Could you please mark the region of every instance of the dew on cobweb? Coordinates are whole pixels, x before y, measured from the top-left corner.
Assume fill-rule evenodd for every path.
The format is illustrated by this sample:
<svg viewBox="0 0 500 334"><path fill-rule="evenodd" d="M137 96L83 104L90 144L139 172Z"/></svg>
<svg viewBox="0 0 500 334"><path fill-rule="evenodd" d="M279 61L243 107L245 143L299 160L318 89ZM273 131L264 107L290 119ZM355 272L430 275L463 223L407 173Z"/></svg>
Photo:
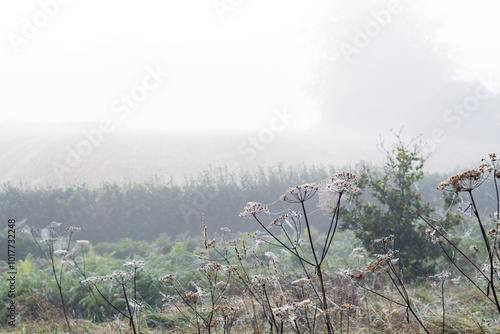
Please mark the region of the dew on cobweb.
<svg viewBox="0 0 500 334"><path fill-rule="evenodd" d="M472 217L473 209L472 203L471 202L463 201L462 202L458 207L457 210L462 214L468 217Z"/></svg>

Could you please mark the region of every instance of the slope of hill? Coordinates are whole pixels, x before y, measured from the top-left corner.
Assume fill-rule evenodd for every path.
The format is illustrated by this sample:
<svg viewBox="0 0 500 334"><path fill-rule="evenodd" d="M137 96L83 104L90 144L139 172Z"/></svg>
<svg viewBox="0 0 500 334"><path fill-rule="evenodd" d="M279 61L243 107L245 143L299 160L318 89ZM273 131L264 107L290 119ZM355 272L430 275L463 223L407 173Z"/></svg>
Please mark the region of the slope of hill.
<svg viewBox="0 0 500 334"><path fill-rule="evenodd" d="M1 131L0 136L0 183L8 182L17 183L21 181L27 186L77 184L84 182L88 184L98 184L103 181L142 180L155 176L182 182L183 178L194 175L213 166L227 166L231 169L252 169L258 166L271 166L282 162L286 165L302 163L309 165L316 164L341 166L351 166L362 160L381 162L382 155L376 150L376 138L354 138L344 134L338 135L319 134L312 131L280 133L274 134L272 138L258 137L259 133L237 134L165 134L114 133L94 138L94 145L80 132L72 129L65 132L29 131ZM427 165L430 170L444 171L469 166L497 148L496 143L483 143L450 141L440 146Z"/></svg>

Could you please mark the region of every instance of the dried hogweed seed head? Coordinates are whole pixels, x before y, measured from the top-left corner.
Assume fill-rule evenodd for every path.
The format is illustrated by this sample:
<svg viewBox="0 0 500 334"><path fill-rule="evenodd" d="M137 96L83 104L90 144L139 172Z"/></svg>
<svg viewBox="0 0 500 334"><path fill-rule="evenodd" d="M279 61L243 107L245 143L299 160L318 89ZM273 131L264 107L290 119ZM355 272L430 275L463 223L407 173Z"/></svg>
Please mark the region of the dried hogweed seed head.
<svg viewBox="0 0 500 334"><path fill-rule="evenodd" d="M94 286L103 280L103 277L95 276L91 277L89 277L86 279L81 281L80 283L85 286L89 287Z"/></svg>
<svg viewBox="0 0 500 334"><path fill-rule="evenodd" d="M389 235L389 236L374 240L374 244L379 244L385 247L386 246L389 244L393 244L394 242L394 235Z"/></svg>
<svg viewBox="0 0 500 334"><path fill-rule="evenodd" d="M34 234L32 233L39 233L40 231L39 229L33 226L29 225L26 225L21 231L21 232L26 233L33 237L34 237Z"/></svg>
<svg viewBox="0 0 500 334"><path fill-rule="evenodd" d="M361 308L358 306L346 303L343 304L334 308L334 309L345 313L354 313L356 312Z"/></svg>
<svg viewBox="0 0 500 334"><path fill-rule="evenodd" d="M195 293L190 291L185 293L185 297L188 302L194 303L196 304L199 300L200 295L197 293Z"/></svg>
<svg viewBox="0 0 500 334"><path fill-rule="evenodd" d="M285 223L293 230L297 230L300 226L300 220L302 217L302 213L298 211L290 211L286 214L284 214L274 220L270 223L269 227L276 226L283 226L283 223Z"/></svg>
<svg viewBox="0 0 500 334"><path fill-rule="evenodd" d="M440 281L444 281L448 279L451 275L452 274L448 271L443 271L440 273L429 277Z"/></svg>
<svg viewBox="0 0 500 334"><path fill-rule="evenodd" d="M164 283L173 283L175 280L175 274L169 274L167 275L166 275L160 278L159 281L163 282Z"/></svg>
<svg viewBox="0 0 500 334"><path fill-rule="evenodd" d="M209 242L206 244L206 248L210 248L212 246L216 243L216 238L213 239Z"/></svg>
<svg viewBox="0 0 500 334"><path fill-rule="evenodd" d="M426 232L426 239L430 241L434 244L442 243L443 241L443 239L441 235L439 233L436 237L436 230L434 229L427 229Z"/></svg>
<svg viewBox="0 0 500 334"><path fill-rule="evenodd" d="M109 277L110 281L111 280L115 279L117 283L121 285L125 284L132 279L133 275L131 273L124 271L118 270L120 271L114 271Z"/></svg>
<svg viewBox="0 0 500 334"><path fill-rule="evenodd" d="M221 269L222 267L222 265L216 262L208 262L210 263L206 263L204 267L200 270L205 271L217 271Z"/></svg>
<svg viewBox="0 0 500 334"><path fill-rule="evenodd" d="M219 289L222 290L224 290L230 285L228 284L227 283L223 281L218 281L220 282L217 282L215 286Z"/></svg>
<svg viewBox="0 0 500 334"><path fill-rule="evenodd" d="M358 179L355 173L348 172L342 172L340 173L334 174L326 184L326 191L338 194L346 193L353 194L360 190L357 186L358 184Z"/></svg>
<svg viewBox="0 0 500 334"><path fill-rule="evenodd" d="M58 257L64 257L68 252L64 250L56 250L55 252L54 250L54 255Z"/></svg>
<svg viewBox="0 0 500 334"><path fill-rule="evenodd" d="M481 185L486 179L491 171L491 169L485 165L483 165L477 169L469 170L461 173L457 173L439 184L438 189L443 190L453 191L458 194L460 192L469 192L475 189Z"/></svg>
<svg viewBox="0 0 500 334"><path fill-rule="evenodd" d="M489 173L493 171L494 169L494 167L489 164L481 164L478 169L480 172L485 173Z"/></svg>
<svg viewBox="0 0 500 334"><path fill-rule="evenodd" d="M365 276L365 274L363 273L359 273L355 274L350 274L351 279L356 280L354 281L359 282L363 280Z"/></svg>
<svg viewBox="0 0 500 334"><path fill-rule="evenodd" d="M360 253L362 253L364 249L362 248L364 247L358 247L360 248L355 248L353 249L353 253L356 255L363 255Z"/></svg>
<svg viewBox="0 0 500 334"><path fill-rule="evenodd" d="M239 216L244 218L247 217L252 217L256 215L261 212L267 213L268 214L269 212L267 206L264 205L258 202L248 202L246 206L244 207L243 212L240 213Z"/></svg>
<svg viewBox="0 0 500 334"><path fill-rule="evenodd" d="M55 221L54 221L50 223L48 227L51 228L55 228L61 225L63 223L59 223Z"/></svg>
<svg viewBox="0 0 500 334"><path fill-rule="evenodd" d="M145 262L142 260L133 260L129 262L128 262L123 265L125 267L131 267L133 269L141 269L145 266Z"/></svg>
<svg viewBox="0 0 500 334"><path fill-rule="evenodd" d="M269 227L276 226L282 226L283 224L283 217L284 215L281 216L273 220L269 225Z"/></svg>
<svg viewBox="0 0 500 334"><path fill-rule="evenodd" d="M301 185L290 188L280 197L280 199L290 203L302 203L308 200L314 196L318 190L318 186L311 184L306 183L306 184Z"/></svg>
<svg viewBox="0 0 500 334"><path fill-rule="evenodd" d="M42 243L46 243L51 244L49 243L54 243L60 239L58 238L46 238L41 240Z"/></svg>
<svg viewBox="0 0 500 334"><path fill-rule="evenodd" d="M495 153L493 153L489 155L489 161L488 161L485 159L480 160L485 163L485 165L491 166L490 167L490 169L493 173L493 177L497 179L500 179L500 161L497 157Z"/></svg>
<svg viewBox="0 0 500 334"><path fill-rule="evenodd" d="M225 271L229 274L237 274L237 266L231 265L226 265L228 266L224 266L223 269Z"/></svg>
<svg viewBox="0 0 500 334"><path fill-rule="evenodd" d="M393 262L391 262L394 258L394 253L391 249L387 254L379 255L377 255L377 260L368 266L365 270L366 271L374 272L381 268L385 267L385 265Z"/></svg>
<svg viewBox="0 0 500 334"><path fill-rule="evenodd" d="M75 258L75 254L73 251L69 253L64 256L64 259L69 260L74 260Z"/></svg>

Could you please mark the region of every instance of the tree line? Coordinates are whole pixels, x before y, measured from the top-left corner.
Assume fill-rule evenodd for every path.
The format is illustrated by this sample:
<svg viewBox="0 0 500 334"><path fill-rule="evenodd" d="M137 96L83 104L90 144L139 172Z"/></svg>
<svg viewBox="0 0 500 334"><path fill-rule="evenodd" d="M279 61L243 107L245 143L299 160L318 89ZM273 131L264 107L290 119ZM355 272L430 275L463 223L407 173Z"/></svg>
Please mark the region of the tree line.
<svg viewBox="0 0 500 334"><path fill-rule="evenodd" d="M84 184L61 187L48 186L31 188L22 185L4 184L0 190L0 219L15 218L18 222L26 219L25 223L42 229L53 221L61 222L65 227L72 226L83 227L79 237L90 240L94 243L103 242L113 242L123 238L132 238L136 240L155 240L161 232L173 236L185 233L199 235L201 228L201 219L203 213L213 232L225 226L234 231L255 231L256 227L249 226L247 221L237 217L248 200L258 200L264 203L273 202L287 189L298 184L324 179L330 173L334 171L333 167L299 165L287 167L281 164L266 169L261 167L254 171L234 171L227 168L211 168L195 177L186 178L182 184L156 177L139 183L102 183L95 188Z"/></svg>
<svg viewBox="0 0 500 334"><path fill-rule="evenodd" d="M4 184L0 190L0 219L5 222L10 218L15 218L19 222L26 219L25 223L42 229L53 221L61 222L64 227L75 226L83 228L79 237L94 242L114 242L123 238L130 238L150 241L156 239L161 232L174 237L181 234L197 235L201 234L201 218L204 213L207 224L212 231L217 231L226 226L234 232L252 232L258 228L237 216L248 201L258 201L262 203L271 203L276 201L288 188L305 183L322 180L339 170L332 166L311 166L301 165L286 167L281 164L273 167L265 168L261 167L253 171L240 170L236 171L225 168L211 168L195 177L186 178L182 184L160 178L153 178L142 182L132 183L103 183L93 188L85 184L62 187L49 186L32 188L21 185ZM443 178L443 174L431 173L419 180L416 188L422 195L422 200L439 206L441 193L434 188ZM325 221L324 213L318 213L310 219L321 232ZM489 207L486 197L480 200L482 207ZM281 209L286 212L287 206L283 201ZM369 194L365 194L366 200L371 201ZM279 203L273 207L280 209Z"/></svg>

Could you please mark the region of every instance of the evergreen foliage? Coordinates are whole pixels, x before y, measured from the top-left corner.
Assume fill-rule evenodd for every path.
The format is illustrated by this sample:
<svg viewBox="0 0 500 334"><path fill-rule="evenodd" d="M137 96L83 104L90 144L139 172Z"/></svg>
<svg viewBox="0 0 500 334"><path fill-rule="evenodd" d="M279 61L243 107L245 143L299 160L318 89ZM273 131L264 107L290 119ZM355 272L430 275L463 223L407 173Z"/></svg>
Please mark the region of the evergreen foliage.
<svg viewBox="0 0 500 334"><path fill-rule="evenodd" d="M386 161L382 170L365 163L361 164L359 173L360 177L359 186L362 190L355 194L351 211L344 218L343 229L353 229L356 237L362 240L364 247L371 252L379 252L373 241L392 235L394 239L394 249L399 250L400 260L404 266L416 270L415 274L421 274L432 269L433 259L439 258L439 249L425 239L425 227L419 218L417 213L423 216L431 216L436 210L428 202L424 202L416 184L424 178L423 168L425 159L421 154L422 145L413 138L409 144L404 143L399 134L396 134L397 141L391 149L386 149L381 141L380 147ZM441 223L442 227L448 230L460 222L458 214L447 213Z"/></svg>

